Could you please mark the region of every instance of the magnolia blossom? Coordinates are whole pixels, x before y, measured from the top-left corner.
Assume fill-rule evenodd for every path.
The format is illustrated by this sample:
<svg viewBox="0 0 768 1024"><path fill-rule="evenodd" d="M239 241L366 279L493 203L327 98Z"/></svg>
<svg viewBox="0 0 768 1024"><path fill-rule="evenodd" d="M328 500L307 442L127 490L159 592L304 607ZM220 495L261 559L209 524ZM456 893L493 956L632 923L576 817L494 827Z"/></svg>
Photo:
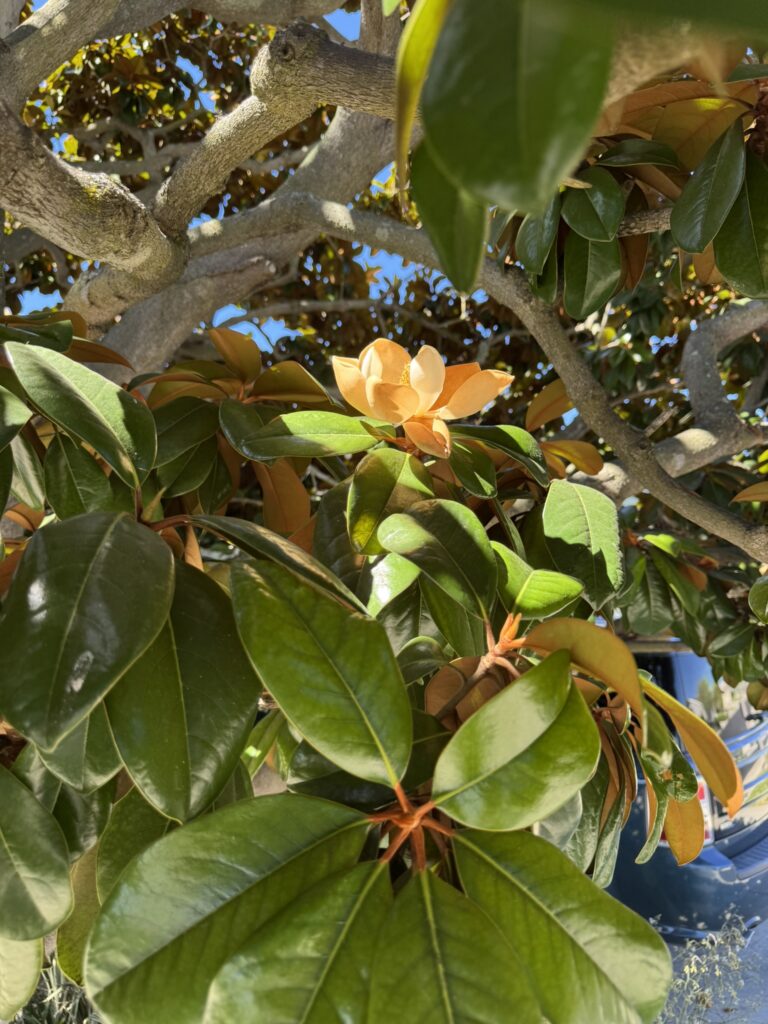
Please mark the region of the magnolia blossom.
<svg viewBox="0 0 768 1024"><path fill-rule="evenodd" d="M399 344L380 337L365 347L358 358L334 357L332 362L337 384L344 400L365 415L402 426L408 439L425 453L442 458L449 457L451 446L450 434L445 421L464 418L477 412L499 395L513 380L509 374L494 370L481 370L477 363L446 366L438 350L425 344L414 358Z"/></svg>

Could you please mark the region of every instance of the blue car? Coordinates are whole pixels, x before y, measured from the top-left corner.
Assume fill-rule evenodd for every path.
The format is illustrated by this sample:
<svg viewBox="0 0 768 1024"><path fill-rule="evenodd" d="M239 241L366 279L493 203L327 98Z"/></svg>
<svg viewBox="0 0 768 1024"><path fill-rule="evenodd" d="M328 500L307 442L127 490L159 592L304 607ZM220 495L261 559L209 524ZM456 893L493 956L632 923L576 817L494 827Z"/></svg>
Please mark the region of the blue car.
<svg viewBox="0 0 768 1024"><path fill-rule="evenodd" d="M649 862L639 866L634 862L647 834L647 811L645 787L641 776L639 792L622 837L614 879L609 892L644 917L652 919L662 934L674 941L701 937L720 929L731 915L739 915L751 928L768 917L768 715L754 710L747 700L745 682L734 688L714 677L709 663L676 640L643 640L629 642L640 668L647 670L662 687L711 725L729 748L742 775L744 786L744 805L732 821L701 780L698 795L702 805L706 829L705 844L700 856L686 866L678 867L669 848L663 842Z"/></svg>

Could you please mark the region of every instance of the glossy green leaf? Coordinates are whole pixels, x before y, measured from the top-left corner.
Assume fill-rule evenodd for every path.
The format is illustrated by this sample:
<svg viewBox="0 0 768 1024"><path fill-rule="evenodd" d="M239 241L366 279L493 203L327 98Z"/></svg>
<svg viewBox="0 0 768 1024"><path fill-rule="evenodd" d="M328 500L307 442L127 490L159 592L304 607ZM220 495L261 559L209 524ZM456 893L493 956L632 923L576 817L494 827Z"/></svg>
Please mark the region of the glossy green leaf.
<svg viewBox="0 0 768 1024"><path fill-rule="evenodd" d="M764 623L768 621L768 577L760 577L752 586L749 592L749 605L752 611L759 620Z"/></svg>
<svg viewBox="0 0 768 1024"><path fill-rule="evenodd" d="M443 646L434 638L426 636L417 636L407 643L398 654L398 661L406 684L413 682L436 670L448 661Z"/></svg>
<svg viewBox="0 0 768 1024"><path fill-rule="evenodd" d="M9 500L14 473L14 465L13 452L10 446L0 450L0 508L5 509ZM0 542L0 560L2 560L2 545Z"/></svg>
<svg viewBox="0 0 768 1024"><path fill-rule="evenodd" d="M378 538L385 550L399 554L416 564L422 572L469 612L488 617L494 599L496 580L496 566L493 551L484 529L472 511L457 502L435 499L414 504L407 512L390 516L379 529Z"/></svg>
<svg viewBox="0 0 768 1024"><path fill-rule="evenodd" d="M760 158L752 152L747 152L746 169L743 185L720 230L714 240L714 249L717 266L730 285L747 296L754 298L768 298L768 169Z"/></svg>
<svg viewBox="0 0 768 1024"><path fill-rule="evenodd" d="M43 466L31 444L24 435L20 433L10 442L9 448L13 459L13 474L11 488L12 494L20 501L34 509L43 509L45 505L45 496Z"/></svg>
<svg viewBox="0 0 768 1024"><path fill-rule="evenodd" d="M648 811L648 832L644 843L635 858L635 863L640 864L647 863L656 851L661 838L664 820L670 799L668 791L654 774L648 772L645 776L646 786L646 800L649 804Z"/></svg>
<svg viewBox="0 0 768 1024"><path fill-rule="evenodd" d="M87 717L60 741L56 748L50 751L41 750L40 755L47 768L58 778L79 792L89 793L105 784L121 769L122 763L113 741L104 706L100 702Z"/></svg>
<svg viewBox="0 0 768 1024"><path fill-rule="evenodd" d="M401 187L405 188L407 159L414 119L416 115L421 91L435 47L452 0L422 0L407 21L399 43L396 60L396 156L397 174Z"/></svg>
<svg viewBox="0 0 768 1024"><path fill-rule="evenodd" d="M184 452L196 447L216 433L219 426L219 410L217 405L192 396L182 396L153 411L157 433L157 448L156 465L161 466L175 459Z"/></svg>
<svg viewBox="0 0 768 1024"><path fill-rule="evenodd" d="M273 561L288 568L297 575L336 595L338 599L359 610L366 610L350 590L341 583L322 563L288 540L257 524L243 519L221 516L197 515L189 518L192 525L210 531L240 549L244 554Z"/></svg>
<svg viewBox="0 0 768 1024"><path fill-rule="evenodd" d="M599 157L599 167L619 167L649 165L679 169L680 163L678 156L671 147L661 142L640 138L624 139L613 145Z"/></svg>
<svg viewBox="0 0 768 1024"><path fill-rule="evenodd" d="M353 481L350 477L328 489L321 497L315 519L312 547L312 554L349 590L358 593L361 587L361 573L366 563L365 558L353 546L347 525L347 510L349 503L349 492Z"/></svg>
<svg viewBox="0 0 768 1024"><path fill-rule="evenodd" d="M503 452L526 469L536 482L546 487L549 481L549 477L545 461L540 448L531 434L519 427L508 425L467 426L451 426L451 435L460 439L467 438L481 442L490 447Z"/></svg>
<svg viewBox="0 0 768 1024"><path fill-rule="evenodd" d="M580 791L582 811L578 825L563 849L564 854L571 860L582 873L587 871L593 861L599 840L601 816L609 779L609 770L605 758L601 758L592 777Z"/></svg>
<svg viewBox="0 0 768 1024"><path fill-rule="evenodd" d="M253 563L233 566L232 596L241 640L259 676L291 723L314 747L341 768L367 780L393 786L401 779L407 765L411 744L411 715L404 681L381 624L350 611L322 591L300 580L277 564Z"/></svg>
<svg viewBox="0 0 768 1024"><path fill-rule="evenodd" d="M205 514L214 514L220 511L234 494L235 488L228 468L222 457L217 453L210 467L208 475L199 486L197 492L200 505Z"/></svg>
<svg viewBox="0 0 768 1024"><path fill-rule="evenodd" d="M180 563L176 569L176 586L168 622L152 644L106 697L109 720L123 763L146 799L165 815L183 822L203 811L215 799L236 766L249 734L262 688L239 642L231 602L220 586L201 571Z"/></svg>
<svg viewBox="0 0 768 1024"><path fill-rule="evenodd" d="M0 1019L11 1020L33 995L43 966L43 939L22 941L7 938L0 936Z"/></svg>
<svg viewBox="0 0 768 1024"><path fill-rule="evenodd" d="M112 492L109 479L95 460L78 444L62 433L57 433L47 448L44 464L44 475L46 498L58 518L64 519L90 512L101 511L112 507Z"/></svg>
<svg viewBox="0 0 768 1024"><path fill-rule="evenodd" d="M669 588L687 612L692 615L698 614L701 602L701 593L688 578L680 572L674 559L670 558L659 550L650 550L650 556L651 560Z"/></svg>
<svg viewBox="0 0 768 1024"><path fill-rule="evenodd" d="M555 1024L583 1024L587 1021L609 1021L613 1024L651 1024L663 1007L672 977L670 958L663 941L643 919L601 891L559 851L545 841L525 832L500 834L472 831L457 833L455 847L461 881L468 895L493 919L524 964L546 1019Z"/></svg>
<svg viewBox="0 0 768 1024"><path fill-rule="evenodd" d="M585 596L594 608L599 608L617 591L623 581L623 567L619 542L618 518L615 505L610 499L595 489L555 479L551 484L543 510L542 523L546 545L556 565L583 583Z"/></svg>
<svg viewBox="0 0 768 1024"><path fill-rule="evenodd" d="M600 242L608 242L615 238L624 212L624 195L615 178L607 171L600 167L590 167L580 175L580 179L589 184L590 188L570 188L565 191L562 206L562 215L567 224L582 237Z"/></svg>
<svg viewBox="0 0 768 1024"><path fill-rule="evenodd" d="M529 275L529 281L531 289L535 295L548 305L553 305L557 300L559 288L559 264L557 247L551 250L541 274L537 275Z"/></svg>
<svg viewBox="0 0 768 1024"><path fill-rule="evenodd" d="M587 18L578 7L542 5L533 0L500 5L492 0L454 0L444 24L421 99L426 134L436 159L450 177L473 193L508 210L542 211L564 177L572 173L583 154L601 107L611 59L611 19ZM542 124L557 124L557 131L542 131Z"/></svg>
<svg viewBox="0 0 768 1024"><path fill-rule="evenodd" d="M27 315L22 323L0 325L0 337L1 341L16 340L34 346L38 346L63 352L70 346L74 336L73 324L71 320L50 320L47 312L43 311Z"/></svg>
<svg viewBox="0 0 768 1024"><path fill-rule="evenodd" d="M470 292L474 286L485 251L488 228L487 206L456 185L443 171L430 152L428 142L424 140L413 156L411 173L412 191L423 225L436 249L442 269L458 291Z"/></svg>
<svg viewBox="0 0 768 1024"><path fill-rule="evenodd" d="M574 601L584 590L583 584L572 577L561 573L533 568L507 547L496 542L491 542L496 555L499 577L499 596L506 610L513 615L519 613L525 618L544 618L561 610Z"/></svg>
<svg viewBox="0 0 768 1024"><path fill-rule="evenodd" d="M372 966L376 940L391 903L391 889L384 864L369 861L318 883L259 930L219 972L210 990L203 1024L226 1024L247 1020L251 1024L326 1024L330 1021L365 1021L368 999L367 979Z"/></svg>
<svg viewBox="0 0 768 1024"><path fill-rule="evenodd" d="M107 901L91 935L85 966L86 991L111 1024L145 1024L151 1018L181 1024L200 1024L210 983L223 965L261 925L321 879L356 862L369 824L364 816L348 808L303 797L282 794L243 801L206 816L156 842L127 867Z"/></svg>
<svg viewBox="0 0 768 1024"><path fill-rule="evenodd" d="M112 808L109 820L99 840L96 868L96 882L99 899L104 903L128 864L151 844L165 835L170 825L169 819L159 813L146 801L136 787L132 787Z"/></svg>
<svg viewBox="0 0 768 1024"><path fill-rule="evenodd" d="M366 588L367 606L370 615L376 617L382 609L411 586L419 575L419 569L415 564L392 552L377 560L368 570L368 584Z"/></svg>
<svg viewBox="0 0 768 1024"><path fill-rule="evenodd" d="M686 183L682 193L675 203L672 210L670 226L675 242L688 252L700 253L717 235L741 190L745 175L746 155L742 123L739 118L712 146Z"/></svg>
<svg viewBox="0 0 768 1024"><path fill-rule="evenodd" d="M577 689L571 685L570 654L560 650L527 672L481 707L460 728L441 755L436 766L432 796L439 808L466 825L492 830L524 828L558 808L586 783L594 771L600 752L599 736L587 706Z"/></svg>
<svg viewBox="0 0 768 1024"><path fill-rule="evenodd" d="M197 447L189 449L171 461L159 467L157 471L157 477L166 499L190 493L201 486L208 476L218 451L216 439L211 437Z"/></svg>
<svg viewBox="0 0 768 1024"><path fill-rule="evenodd" d="M250 777L254 777L266 760L281 730L285 724L285 717L279 709L273 708L259 719L249 735L242 757L242 761Z"/></svg>
<svg viewBox="0 0 768 1024"><path fill-rule="evenodd" d="M378 526L391 514L405 510L411 505L434 494L430 475L419 459L394 449L386 448L369 453L358 465L352 479L348 494L347 513L348 531L354 547L359 551L369 555L379 554L383 550L377 539Z"/></svg>
<svg viewBox="0 0 768 1024"><path fill-rule="evenodd" d="M617 238L607 242L586 239L572 230L566 239L564 253L564 286L563 299L565 308L569 315L577 320L581 320L602 307L619 287L622 279L621 251Z"/></svg>
<svg viewBox="0 0 768 1024"><path fill-rule="evenodd" d="M450 465L461 485L469 494L483 498L491 498L497 494L496 469L492 459L483 451L475 447L454 440L450 457Z"/></svg>
<svg viewBox="0 0 768 1024"><path fill-rule="evenodd" d="M721 657L731 657L739 654L744 651L749 644L754 634L754 626L746 622L736 621L730 625L720 629L718 633L711 641L709 645L709 653Z"/></svg>
<svg viewBox="0 0 768 1024"><path fill-rule="evenodd" d="M156 450L155 425L149 409L126 391L99 374L57 352L19 343L7 343L6 349L12 365L32 404L44 415L63 429L91 445L129 486L135 487L146 476L153 464Z"/></svg>
<svg viewBox="0 0 768 1024"><path fill-rule="evenodd" d="M233 428L228 421L222 420L222 428L231 445L246 458L263 461L281 457L310 457L352 454L370 449L379 442L366 427L362 419L332 412L309 411L287 413L272 420L262 427L256 425L251 429Z"/></svg>
<svg viewBox="0 0 768 1024"><path fill-rule="evenodd" d="M83 985L83 963L86 945L92 927L100 908L96 885L97 846L94 846L75 863L72 870L72 880L75 902L73 912L58 930L56 944L56 957L58 966L76 985Z"/></svg>
<svg viewBox="0 0 768 1024"><path fill-rule="evenodd" d="M3 387L0 387L0 451L6 448L32 415L31 411L27 406L17 395Z"/></svg>
<svg viewBox="0 0 768 1024"><path fill-rule="evenodd" d="M69 879L67 849L60 829L49 812L42 807L27 787L4 767L0 766L0 914L0 937L21 940L36 939L49 933L66 918L72 908L72 892Z"/></svg>
<svg viewBox="0 0 768 1024"><path fill-rule="evenodd" d="M53 811L62 786L61 781L49 771L42 759L38 749L33 743L28 743L21 751L11 766L12 774L21 781L32 792L36 799L46 810Z"/></svg>
<svg viewBox="0 0 768 1024"><path fill-rule="evenodd" d="M4 675L0 687L0 712L18 729L44 749L50 749L83 720L118 679L156 638L168 614L173 590L173 561L169 547L153 532L124 515L93 513L44 527L33 536L17 571L0 618L0 647L3 651Z"/></svg>
<svg viewBox="0 0 768 1024"><path fill-rule="evenodd" d="M493 922L474 902L428 870L414 875L400 891L381 933L373 965L368 1019L370 1023L391 1020L424 1024L499 1024L512 1013L516 1024L539 1024L541 1014L517 951L509 944Z"/></svg>
<svg viewBox="0 0 768 1024"><path fill-rule="evenodd" d="M618 792L602 821L591 874L592 883L597 887L603 889L608 887L613 879L619 852L619 847L623 823L623 816L625 804L625 796L626 780L622 777Z"/></svg>
<svg viewBox="0 0 768 1024"><path fill-rule="evenodd" d="M533 825L532 831L534 835L544 838L547 842L562 850L568 845L574 836L581 822L584 808L582 798L582 791L580 790L558 809Z"/></svg>
<svg viewBox="0 0 768 1024"><path fill-rule="evenodd" d="M522 221L515 239L515 254L528 273L538 275L542 273L557 235L560 218L561 199L559 191L554 195L541 215L528 214Z"/></svg>
<svg viewBox="0 0 768 1024"><path fill-rule="evenodd" d="M431 581L429 577L423 575L418 582L430 616L436 627L445 638L458 656L479 656L485 653L487 645L483 621L477 614L468 611L466 607L456 601L441 587Z"/></svg>
<svg viewBox="0 0 768 1024"><path fill-rule="evenodd" d="M87 794L80 793L62 782L53 810L53 814L64 834L69 852L70 861L74 862L97 843L106 826L110 813L116 782L110 781L97 790Z"/></svg>
<svg viewBox="0 0 768 1024"><path fill-rule="evenodd" d="M637 582L637 587L633 594L631 603L624 609L627 626L631 631L643 635L652 635L665 629L671 621L673 613L669 591L661 575L654 564L646 559L639 559L632 567L633 576Z"/></svg>

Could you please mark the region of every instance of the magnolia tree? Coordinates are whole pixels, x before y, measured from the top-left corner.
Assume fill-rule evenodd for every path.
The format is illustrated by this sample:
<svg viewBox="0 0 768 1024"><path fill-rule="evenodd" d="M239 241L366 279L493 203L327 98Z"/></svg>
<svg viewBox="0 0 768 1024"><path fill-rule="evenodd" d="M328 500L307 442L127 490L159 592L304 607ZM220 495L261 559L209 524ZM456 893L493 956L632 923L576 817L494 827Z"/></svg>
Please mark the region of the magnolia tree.
<svg viewBox="0 0 768 1024"><path fill-rule="evenodd" d="M768 66L759 62L767 28L759 0L700 1L694 25L668 0L627 1L362 0L358 41L348 44L326 20L334 0L201 0L191 13L169 0L49 0L33 9L11 0L0 23L0 200L5 208L6 315L0 328L0 506L6 509L0 628L0 1017L10 1017L31 995L47 948L112 1024L379 1021L653 1022L672 979L668 954L651 927L605 894L642 772L649 806L646 861L663 835L680 864L697 857L703 841L700 776L729 814L741 806L741 777L712 729L639 672L622 636L673 631L765 706L768 532L761 523L763 412L768 370L759 332L768 321ZM223 327L199 331L225 303L241 303L240 320L285 316L299 337L263 358L251 336ZM381 298L354 257L360 244L398 254L412 269ZM25 291L63 292L60 312L20 317ZM283 778L283 793L254 797L253 777L267 764ZM203 84L220 117L197 102Z"/></svg>

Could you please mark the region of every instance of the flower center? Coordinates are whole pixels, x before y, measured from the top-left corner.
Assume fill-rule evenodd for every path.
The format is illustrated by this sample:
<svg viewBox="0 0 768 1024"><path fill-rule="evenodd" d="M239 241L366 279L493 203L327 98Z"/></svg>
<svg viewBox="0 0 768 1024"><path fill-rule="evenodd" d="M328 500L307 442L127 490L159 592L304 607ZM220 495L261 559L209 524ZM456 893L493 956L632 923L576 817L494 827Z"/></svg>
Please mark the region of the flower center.
<svg viewBox="0 0 768 1024"><path fill-rule="evenodd" d="M408 363L403 369L400 377L399 384L402 385L410 385L410 366Z"/></svg>

